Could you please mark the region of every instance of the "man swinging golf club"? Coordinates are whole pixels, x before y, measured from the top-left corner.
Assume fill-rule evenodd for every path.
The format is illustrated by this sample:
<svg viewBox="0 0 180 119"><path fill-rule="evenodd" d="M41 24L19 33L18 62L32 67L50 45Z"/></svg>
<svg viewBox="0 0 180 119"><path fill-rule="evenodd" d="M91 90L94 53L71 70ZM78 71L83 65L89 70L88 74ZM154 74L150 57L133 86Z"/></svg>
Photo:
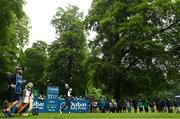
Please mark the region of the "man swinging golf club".
<svg viewBox="0 0 180 119"><path fill-rule="evenodd" d="M72 88L70 88L69 84L65 84L65 97L66 103L65 104L60 111L61 114L67 106L68 108L68 113L72 113L70 112L71 100L71 96Z"/></svg>

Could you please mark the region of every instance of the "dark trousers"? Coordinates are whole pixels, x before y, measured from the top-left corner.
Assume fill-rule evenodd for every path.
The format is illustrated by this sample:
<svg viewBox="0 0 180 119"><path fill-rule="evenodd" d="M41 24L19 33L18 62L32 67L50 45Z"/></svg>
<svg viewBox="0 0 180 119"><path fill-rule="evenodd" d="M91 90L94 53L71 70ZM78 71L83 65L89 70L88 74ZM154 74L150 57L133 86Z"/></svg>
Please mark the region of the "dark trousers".
<svg viewBox="0 0 180 119"><path fill-rule="evenodd" d="M62 108L61 111L63 112L66 107L68 107L68 111L70 111L71 102L71 98L69 97L66 98L66 102L65 104Z"/></svg>

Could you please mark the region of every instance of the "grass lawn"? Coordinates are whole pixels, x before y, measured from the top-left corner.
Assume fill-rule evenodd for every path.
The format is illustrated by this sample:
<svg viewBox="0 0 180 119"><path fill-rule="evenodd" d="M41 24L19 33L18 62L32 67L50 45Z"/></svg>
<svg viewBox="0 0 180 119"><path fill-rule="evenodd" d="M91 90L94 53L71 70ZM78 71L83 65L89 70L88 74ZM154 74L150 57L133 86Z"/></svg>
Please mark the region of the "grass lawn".
<svg viewBox="0 0 180 119"><path fill-rule="evenodd" d="M163 118L162 119L172 118L170 119L177 118L175 119L179 118L180 119L180 113L174 113L170 114L164 113L73 113L69 114L65 113L62 114L58 113L40 113L40 114L36 116L32 116L32 114L28 114L30 115L26 117L18 116L20 115L16 115L13 117L10 118L17 118L15 119L19 118L34 119L38 118L41 119L39 118L45 119L43 118L49 119L53 119L72 118L70 119L74 118L78 119L79 118L93 119L97 119L102 118L100 119L115 118L121 118L138 119L144 119L146 118L153 119ZM0 113L0 118L4 118L4 114L2 113Z"/></svg>

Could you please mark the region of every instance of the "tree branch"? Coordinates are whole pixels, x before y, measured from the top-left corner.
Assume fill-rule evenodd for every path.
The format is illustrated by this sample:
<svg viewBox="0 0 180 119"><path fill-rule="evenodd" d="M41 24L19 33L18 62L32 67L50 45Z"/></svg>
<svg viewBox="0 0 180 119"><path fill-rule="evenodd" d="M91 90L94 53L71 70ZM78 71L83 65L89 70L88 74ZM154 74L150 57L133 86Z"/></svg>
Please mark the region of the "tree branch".
<svg viewBox="0 0 180 119"><path fill-rule="evenodd" d="M155 36L155 35L160 34L169 29L178 23L180 20L176 20L175 22L163 29L161 29L158 31L153 33L145 38L146 39L148 39Z"/></svg>

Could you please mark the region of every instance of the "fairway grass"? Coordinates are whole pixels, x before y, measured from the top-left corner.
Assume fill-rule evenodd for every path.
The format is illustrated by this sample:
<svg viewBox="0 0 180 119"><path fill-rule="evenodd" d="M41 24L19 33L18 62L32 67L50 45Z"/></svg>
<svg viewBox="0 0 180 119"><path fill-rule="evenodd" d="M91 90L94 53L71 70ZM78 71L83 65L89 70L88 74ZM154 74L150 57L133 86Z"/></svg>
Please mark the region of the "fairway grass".
<svg viewBox="0 0 180 119"><path fill-rule="evenodd" d="M180 119L180 113L174 113L170 114L166 113L73 113L69 114L65 113L62 114L58 113L40 113L40 114L36 116L32 116L32 114L30 114L30 115L26 117L21 117L23 116L16 115L13 117L10 118L14 118L18 119L16 118L33 119L63 119L63 118L70 119L74 119L72 118L79 119L110 119L108 118L115 119L119 118L124 119L147 119L145 118L154 119L160 119L158 118L165 119L170 119L168 118L174 119L172 118L176 119ZM0 113L0 118L5 118L3 113Z"/></svg>

